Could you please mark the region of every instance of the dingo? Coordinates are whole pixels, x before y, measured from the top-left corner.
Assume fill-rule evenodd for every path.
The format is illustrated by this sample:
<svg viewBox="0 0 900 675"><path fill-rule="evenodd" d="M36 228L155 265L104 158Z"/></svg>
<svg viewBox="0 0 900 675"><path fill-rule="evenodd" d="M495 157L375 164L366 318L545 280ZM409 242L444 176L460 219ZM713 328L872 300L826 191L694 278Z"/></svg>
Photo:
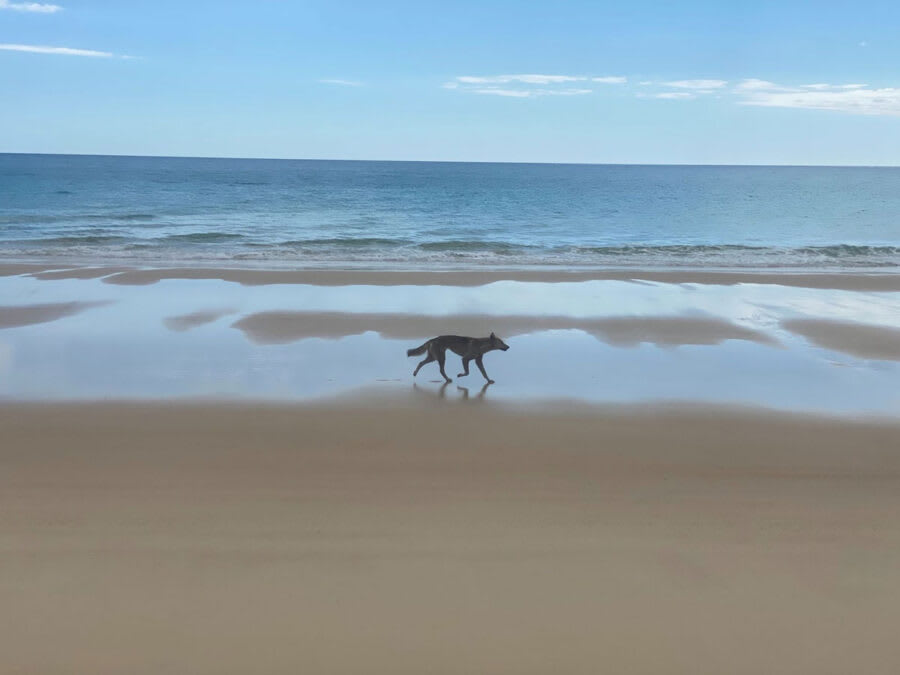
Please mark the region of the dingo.
<svg viewBox="0 0 900 675"><path fill-rule="evenodd" d="M464 370L458 377L468 376L469 372L469 362L474 359L480 371L488 383L493 383L485 371L482 360L484 354L493 350L506 350L510 348L492 332L489 337L477 338L449 335L439 336L429 340L415 349L406 350L409 357L423 354L427 352L427 357L420 362L413 373L414 377L424 365L433 361L438 361L441 374L447 382L453 381L444 372L445 353L448 349L461 357Z"/></svg>

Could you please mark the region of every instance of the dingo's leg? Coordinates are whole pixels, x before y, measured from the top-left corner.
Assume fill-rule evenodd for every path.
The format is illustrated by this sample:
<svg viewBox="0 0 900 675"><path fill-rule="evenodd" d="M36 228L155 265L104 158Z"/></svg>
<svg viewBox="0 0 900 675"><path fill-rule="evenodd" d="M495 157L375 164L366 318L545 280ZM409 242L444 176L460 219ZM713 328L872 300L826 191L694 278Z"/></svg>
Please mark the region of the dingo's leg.
<svg viewBox="0 0 900 675"><path fill-rule="evenodd" d="M494 382L487 374L483 365L482 358L481 356L475 358L475 362L488 384L493 384Z"/></svg>
<svg viewBox="0 0 900 675"><path fill-rule="evenodd" d="M434 356L429 352L428 356L419 363L414 371L413 376L415 377L421 368L425 365L435 360Z"/></svg>
<svg viewBox="0 0 900 675"><path fill-rule="evenodd" d="M438 362L441 374L447 382L453 381L446 374L444 369L445 361L445 353L441 353L435 357Z"/></svg>
<svg viewBox="0 0 900 675"><path fill-rule="evenodd" d="M469 362L471 361L471 357L463 357L462 360L463 368L463 372L458 374L458 377L469 376Z"/></svg>

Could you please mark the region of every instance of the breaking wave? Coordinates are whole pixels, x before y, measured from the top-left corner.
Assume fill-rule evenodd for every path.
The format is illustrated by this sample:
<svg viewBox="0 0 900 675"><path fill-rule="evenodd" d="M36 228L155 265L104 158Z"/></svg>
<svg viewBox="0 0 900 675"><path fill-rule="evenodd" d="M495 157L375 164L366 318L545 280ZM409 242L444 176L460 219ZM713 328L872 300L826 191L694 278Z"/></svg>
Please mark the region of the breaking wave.
<svg viewBox="0 0 900 675"><path fill-rule="evenodd" d="M900 246L877 246L842 244L790 248L723 244L708 244L585 246L542 246L505 241L457 240L418 241L385 237L335 237L284 240L272 242L232 232L207 231L148 238L105 234L89 234L0 241L0 256L14 257L90 258L177 262L198 262L256 261L289 264L371 264L414 265L439 263L479 266L494 264L511 265L625 267L821 268L900 268Z"/></svg>

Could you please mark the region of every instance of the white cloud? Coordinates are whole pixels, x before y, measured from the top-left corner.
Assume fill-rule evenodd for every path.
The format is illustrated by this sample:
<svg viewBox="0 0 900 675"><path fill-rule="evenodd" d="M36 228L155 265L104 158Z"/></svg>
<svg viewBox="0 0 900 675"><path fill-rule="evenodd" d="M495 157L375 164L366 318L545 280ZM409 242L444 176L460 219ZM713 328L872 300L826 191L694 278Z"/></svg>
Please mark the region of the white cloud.
<svg viewBox="0 0 900 675"><path fill-rule="evenodd" d="M321 79L317 81L321 82L320 83L346 86L357 87L362 86L362 82L349 80L339 79Z"/></svg>
<svg viewBox="0 0 900 675"><path fill-rule="evenodd" d="M839 84L823 83L818 83L804 84L797 86L790 86L780 85L769 81L758 79L745 79L738 84L735 88L735 92L744 93L755 91L767 91L790 92L813 91L841 91L865 89L868 85L860 83Z"/></svg>
<svg viewBox="0 0 900 675"><path fill-rule="evenodd" d="M838 84L820 82L800 85L784 85L757 78L747 78L740 81L726 92L721 91L728 83L722 80L683 80L660 83L665 86L681 89L685 91L665 91L657 93L637 93L640 98L683 100L695 99L701 95L729 93L734 101L741 105L839 111L852 114L900 116L900 88L889 87L881 88L872 88L865 84L858 83Z"/></svg>
<svg viewBox="0 0 900 675"><path fill-rule="evenodd" d="M54 13L62 10L63 8L57 5L32 2L11 2L8 0L0 0L0 10L4 9L14 11L38 13Z"/></svg>
<svg viewBox="0 0 900 675"><path fill-rule="evenodd" d="M593 89L563 86L575 82L623 83L627 78L610 76L593 78L589 76L533 74L505 74L486 76L458 76L442 85L443 88L468 93L518 98L533 98L547 96L572 96L592 93Z"/></svg>
<svg viewBox="0 0 900 675"><path fill-rule="evenodd" d="M548 95L561 95L565 96L576 95L582 95L592 93L593 89L579 88L566 88L568 89L550 90L537 90L535 94L539 96Z"/></svg>
<svg viewBox="0 0 900 675"><path fill-rule="evenodd" d="M565 96L580 95L592 93L592 89L579 89L575 88L555 89L512 89L493 87L485 87L481 88L473 88L466 90L478 94L495 95L519 98L530 98L542 96Z"/></svg>
<svg viewBox="0 0 900 675"><path fill-rule="evenodd" d="M826 89L819 88L813 89L808 88L791 90L756 91L747 93L741 103L745 105L768 107L776 107L827 110L866 115L883 115L900 116L900 88L869 89L842 85L831 85Z"/></svg>
<svg viewBox="0 0 900 675"><path fill-rule="evenodd" d="M900 116L900 88L869 88L864 84L855 83L845 84L815 83L796 86L785 86L762 80L744 80L734 91L740 98L739 103L750 106L829 110L856 114Z"/></svg>
<svg viewBox="0 0 900 675"><path fill-rule="evenodd" d="M690 79L686 80L681 80L665 82L663 83L665 86L683 89L700 90L713 90L721 88L727 85L727 81L715 79Z"/></svg>
<svg viewBox="0 0 900 675"><path fill-rule="evenodd" d="M486 85L518 83L516 84L547 85L558 84L590 80L597 83L614 84L621 84L627 82L627 78L623 76L605 76L595 77L564 75L532 74L504 74L506 75L482 76L459 76L454 79L457 84Z"/></svg>
<svg viewBox="0 0 900 675"><path fill-rule="evenodd" d="M741 91L768 90L776 90L780 88L779 86L772 82L760 79L752 78L741 80L741 82L735 87L736 90Z"/></svg>
<svg viewBox="0 0 900 675"><path fill-rule="evenodd" d="M91 57L110 58L115 57L115 54L109 52L63 47L57 47L33 45L11 44L0 44L0 50L46 54L84 56ZM122 56L121 58L131 58Z"/></svg>
<svg viewBox="0 0 900 675"><path fill-rule="evenodd" d="M507 75L485 76L460 76L455 78L457 82L465 84L502 84L513 83L536 84L543 85L587 80L584 76L553 75L537 74L509 74Z"/></svg>
<svg viewBox="0 0 900 675"><path fill-rule="evenodd" d="M852 114L900 116L900 88L890 87L874 88L862 83L837 84L820 82L798 85L785 85L758 78L746 78L729 86L729 81L716 79L687 79L662 82L638 81L638 85L656 85L664 90L636 93L637 97L667 100L692 100L704 96L729 97L739 105L839 111ZM621 84L629 81L624 76L587 76L531 74L484 76L459 76L441 86L468 93L526 99L547 96L569 96L589 94L594 90L564 85L575 82L610 84Z"/></svg>
<svg viewBox="0 0 900 675"><path fill-rule="evenodd" d="M835 85L823 83L817 83L813 84L801 85L802 88L822 91L829 90L841 90L860 89L865 87L865 84L853 84Z"/></svg>
<svg viewBox="0 0 900 675"><path fill-rule="evenodd" d="M507 97L526 98L533 95L532 90L503 89L501 88L478 88L469 90L473 93L491 95L495 95Z"/></svg>

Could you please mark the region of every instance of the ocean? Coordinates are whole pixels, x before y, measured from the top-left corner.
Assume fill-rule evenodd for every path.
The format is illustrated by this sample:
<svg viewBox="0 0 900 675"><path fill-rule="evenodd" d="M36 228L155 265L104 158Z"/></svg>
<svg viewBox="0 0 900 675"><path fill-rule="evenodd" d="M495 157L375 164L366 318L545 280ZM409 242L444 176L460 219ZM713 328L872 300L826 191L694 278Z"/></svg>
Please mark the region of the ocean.
<svg viewBox="0 0 900 675"><path fill-rule="evenodd" d="M891 271L900 268L900 168L578 165L174 158L0 154L0 259L138 264L291 267L454 268L527 266L833 270L842 269Z"/></svg>

